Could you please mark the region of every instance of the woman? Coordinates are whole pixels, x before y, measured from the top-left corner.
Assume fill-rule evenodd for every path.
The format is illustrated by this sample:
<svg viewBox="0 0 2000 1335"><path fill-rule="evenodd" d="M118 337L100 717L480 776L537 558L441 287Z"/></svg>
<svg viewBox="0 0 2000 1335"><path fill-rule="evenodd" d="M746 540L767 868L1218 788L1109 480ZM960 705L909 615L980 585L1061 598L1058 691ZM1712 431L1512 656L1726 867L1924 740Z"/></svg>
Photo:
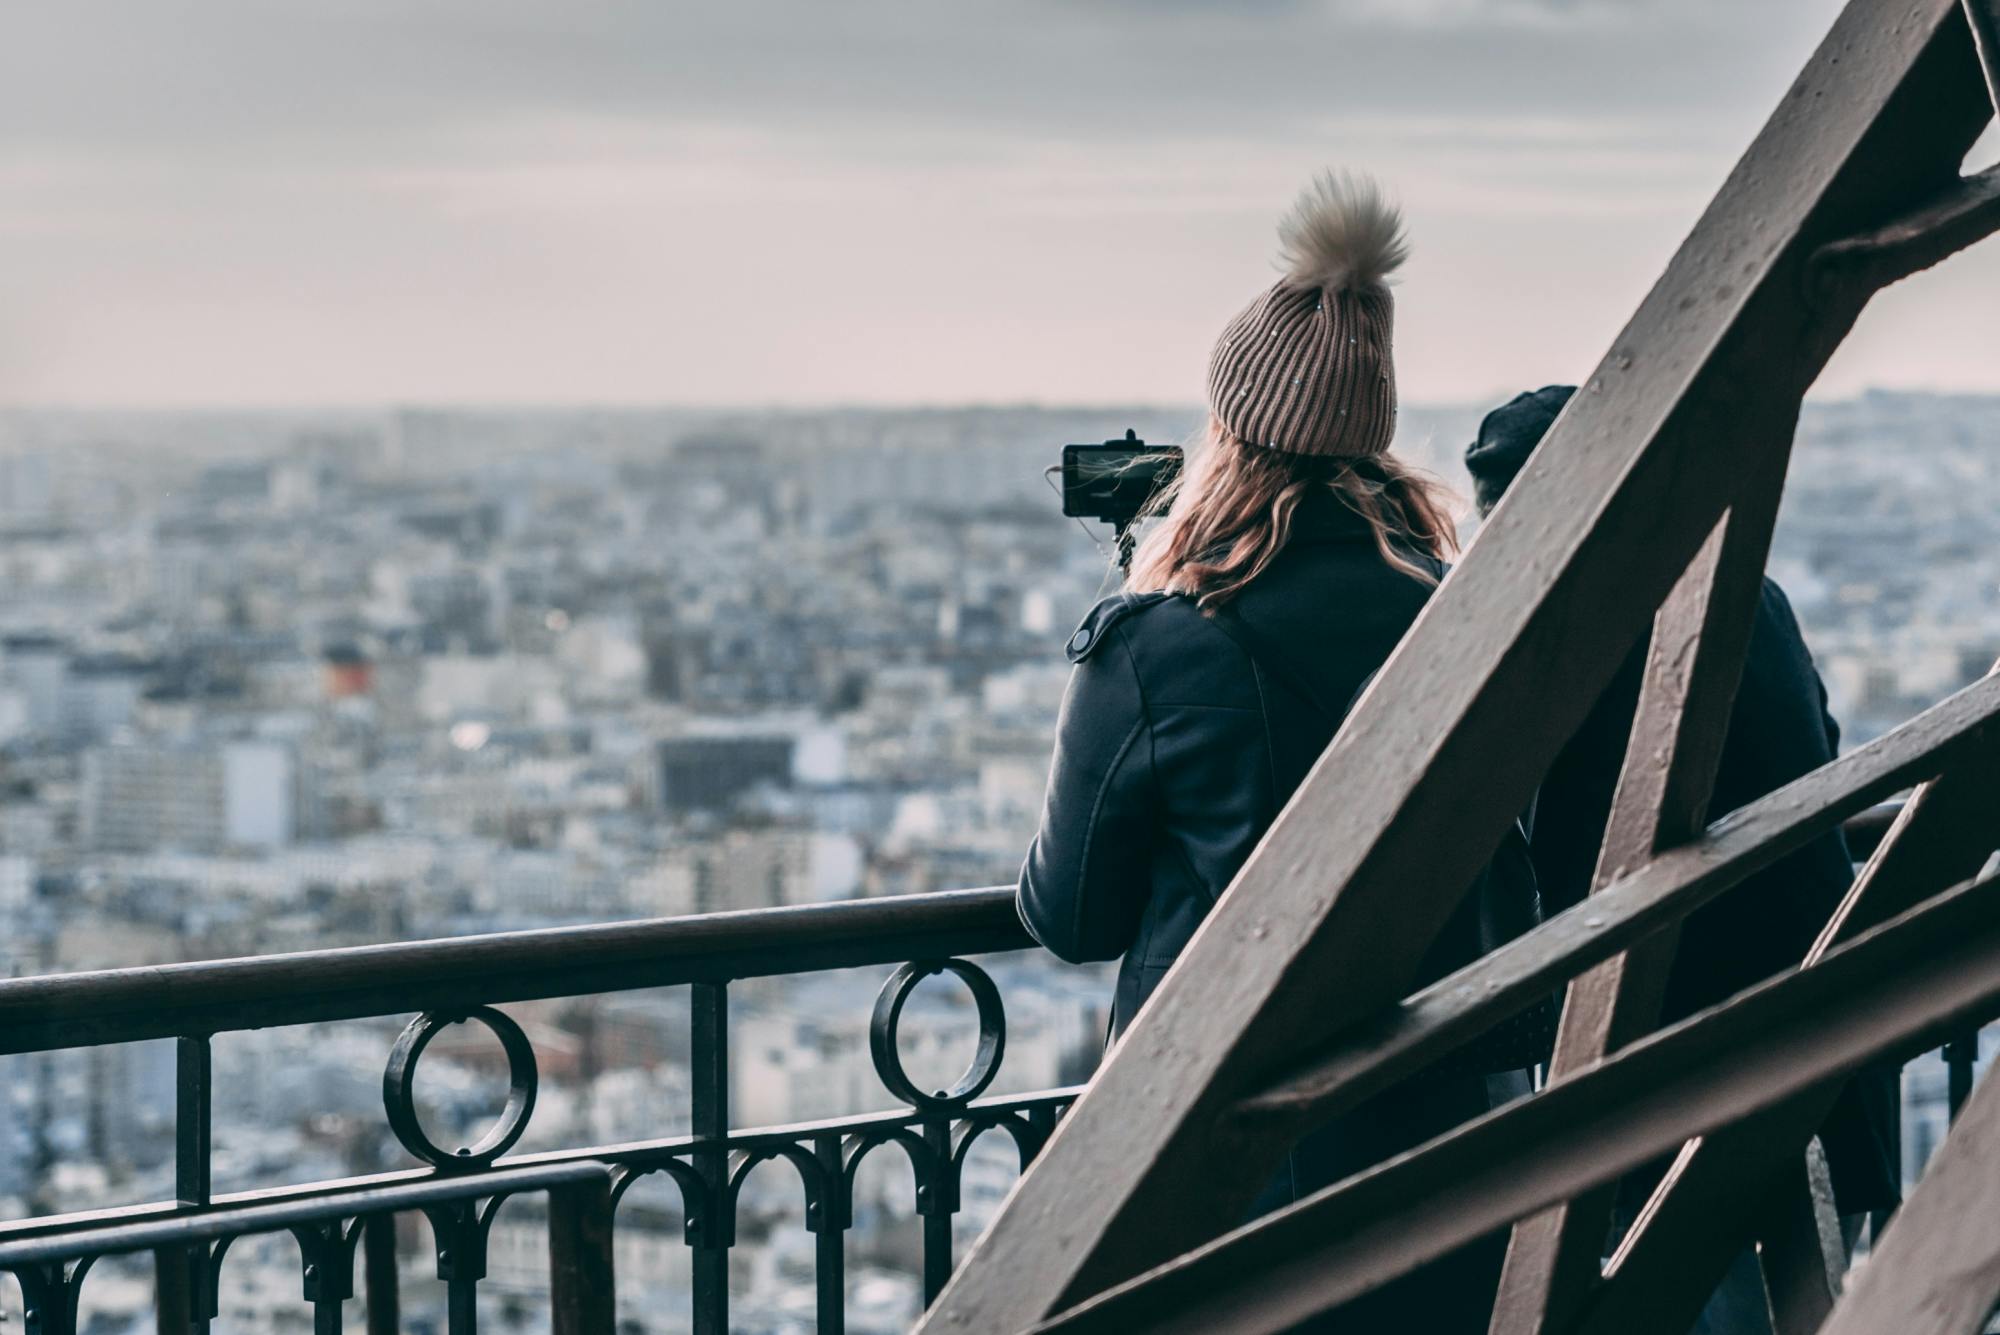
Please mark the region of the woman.
<svg viewBox="0 0 2000 1335"><path fill-rule="evenodd" d="M1441 489L1388 454L1396 416L1388 278L1407 254L1399 213L1368 180L1322 175L1280 225L1285 275L1229 323L1209 362L1209 420L1161 519L1137 550L1127 590L1095 607L1068 643L1074 670L1063 707L1045 812L1019 881L1018 902L1026 926L1052 953L1072 962L1121 958L1113 1005L1113 1033L1129 1025L1336 731L1350 702L1412 624L1456 549ZM1418 1077L1305 1139L1258 1204L1273 1209L1486 1110L1485 1079L1476 1072ZM1491 1244L1447 1259L1334 1315L1341 1331L1484 1332L1500 1255ZM1437 975L1475 955L1459 915L1428 972Z"/></svg>

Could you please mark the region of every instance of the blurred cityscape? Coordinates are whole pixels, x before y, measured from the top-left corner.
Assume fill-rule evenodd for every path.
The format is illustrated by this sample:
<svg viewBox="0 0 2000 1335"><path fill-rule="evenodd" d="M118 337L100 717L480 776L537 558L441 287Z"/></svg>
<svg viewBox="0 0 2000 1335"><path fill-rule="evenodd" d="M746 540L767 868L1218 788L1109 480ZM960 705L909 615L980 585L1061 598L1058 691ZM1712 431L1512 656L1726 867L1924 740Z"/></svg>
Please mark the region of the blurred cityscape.
<svg viewBox="0 0 2000 1335"><path fill-rule="evenodd" d="M0 415L0 975L21 975L1012 882L1039 811L1070 626L1109 585L1108 536L1063 519L1045 471L1067 441L1184 438L1193 411L993 409L715 414L632 410ZM1803 620L1851 746L1982 674L2000 655L2000 554L1983 541L2000 506L2000 399L1876 394L1807 408L1772 565ZM0 1219L173 1196L173 1046L149 1042L0 1061ZM226 1191L409 1166L382 1122L380 1074L395 1025L355 1023L222 1036L215 1045L217 1189ZM524 1150L639 1139L687 1131L687 999L666 990L510 1008L535 1040L545 1085ZM889 1106L867 1058L867 1009L880 976L833 974L733 986L732 1113L738 1126L785 1122ZM1024 957L989 960L1009 1008L1002 1092L1056 1086L1088 1075L1104 1028L1105 974ZM781 1168L754 1173L744 1199L732 1325L742 1331L810 1329L813 1250ZM850 1330L906 1329L920 1302L918 1230L908 1184L883 1163L862 1178L850 1262ZM631 1332L684 1330L688 1266L673 1196L641 1185L622 1209L616 1251L622 1319ZM225 1330L303 1329L296 1252L283 1237L245 1240L222 1274ZM455 1030L434 1045L424 1093L433 1126L470 1133L498 1106L499 1050ZM491 1329L537 1329L537 1222L511 1206L494 1235ZM942 983L905 1027L909 1063L952 1073L970 1053L970 1007ZM1455 485L1479 409L1409 409L1399 448ZM108 1263L86 1299L98 1332L139 1328L151 1289ZM406 1328L440 1329L441 1292L412 1221L404 1244ZM1908 1076L1907 1169L1942 1133L1942 1084L1922 1065ZM968 1238L1012 1181L1012 1157L999 1146L968 1175Z"/></svg>

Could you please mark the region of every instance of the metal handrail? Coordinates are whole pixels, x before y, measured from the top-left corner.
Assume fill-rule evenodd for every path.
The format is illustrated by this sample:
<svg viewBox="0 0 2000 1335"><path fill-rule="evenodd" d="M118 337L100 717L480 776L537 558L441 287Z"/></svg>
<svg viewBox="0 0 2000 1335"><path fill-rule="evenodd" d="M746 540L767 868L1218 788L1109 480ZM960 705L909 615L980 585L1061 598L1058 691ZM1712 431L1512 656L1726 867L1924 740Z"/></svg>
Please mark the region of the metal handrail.
<svg viewBox="0 0 2000 1335"><path fill-rule="evenodd" d="M177 1037L176 1199L0 1223L0 1265L39 1293L40 1335L72 1335L77 1294L96 1255L151 1245L159 1268L161 1330L204 1331L215 1312L215 1283L230 1236L266 1223L298 1232L316 1329L338 1330L357 1245L369 1246L369 1329L395 1329L394 1238L373 1217L411 1206L432 1212L440 1275L449 1279L451 1330L472 1331L475 1296L493 1206L523 1174L611 1172L611 1187L595 1222L571 1219L558 1250L565 1273L607 1264L611 1216L626 1187L645 1174L665 1173L679 1189L693 1261L693 1323L700 1332L724 1331L737 1188L758 1162L781 1157L799 1171L816 1242L820 1319L837 1323L844 1299L842 1246L852 1173L872 1150L894 1144L909 1156L924 1234L924 1300L935 1298L950 1272L963 1154L986 1131L1011 1137L1025 1167L1081 1087L981 1100L1006 1037L998 993L981 969L959 957L1032 948L1006 886L822 904L0 980L0 1054ZM394 1047L383 1084L390 1126L406 1148L435 1167L220 1195L210 1192L208 1151L212 1095L208 1039L217 1032L419 1013ZM532 1111L537 1081L533 1051L517 1023L491 1004L690 984L691 1135L505 1157ZM870 1043L878 1077L909 1108L786 1126L733 1128L728 1115L728 983L740 979L886 964L901 965L878 997ZM440 1151L400 1109L412 1099L414 1068L431 1033L464 1018L491 1027L509 1053L511 1100L498 1129L472 1150ZM900 1003L916 980L942 970L958 974L981 1001L981 1055L961 1086L929 1094L908 1082L895 1056ZM579 1331L609 1329L609 1269L598 1284L560 1284L553 1300ZM1848 823L1857 858L1873 848L1896 814L1879 807ZM442 1215L430 1199L461 1201Z"/></svg>
<svg viewBox="0 0 2000 1335"><path fill-rule="evenodd" d="M1009 886L847 901L95 971L0 980L0 1055L149 1039L421 1012L452 1012L482 1005L1025 949L1036 944L1018 918ZM1874 849L1901 808L1887 803L1851 817L1844 828L1858 859Z"/></svg>
<svg viewBox="0 0 2000 1335"><path fill-rule="evenodd" d="M823 1323L839 1324L851 1173L872 1150L894 1143L909 1157L922 1227L925 1299L949 1277L964 1151L987 1131L1011 1138L1024 1165L1040 1148L1077 1089L978 1100L1004 1049L1004 1016L991 980L965 957L1032 947L1006 887L13 979L0 983L0 1054L176 1038L175 1200L0 1224L0 1265L35 1293L30 1335L74 1335L77 1298L96 1256L137 1245L155 1248L161 1331L204 1333L217 1312L216 1280L233 1231L246 1222L294 1221L316 1331L339 1331L357 1246L368 1248L368 1329L397 1329L394 1239L381 1217L412 1204L431 1213L439 1276L448 1281L447 1323L454 1335L472 1332L493 1209L519 1175L611 1172L611 1187L589 1211L564 1197L569 1224L551 1231L551 1270L572 1277L551 1286L556 1328L605 1335L611 1330L609 1244L618 1197L638 1177L660 1172L679 1187L693 1267L693 1326L704 1333L725 1331L738 1188L757 1163L781 1157L801 1172L810 1230L818 1234L818 1307ZM212 1036L226 1031L418 1013L391 1050L382 1085L389 1130L431 1169L217 1196L211 1191ZM674 985L689 985L690 1135L502 1159L532 1115L538 1081L534 1050L517 1022L491 1004ZM884 964L900 965L877 1005L870 1034L877 1075L911 1107L814 1124L740 1129L730 1125L728 987L733 980ZM510 1096L499 1123L478 1145L453 1152L431 1144L414 1114L414 1071L432 1034L468 1018L492 1030L508 1055ZM893 1080L900 1001L917 979L942 970L959 975L983 1002L977 1078L932 1094ZM422 1204L441 1193L456 1205Z"/></svg>
<svg viewBox="0 0 2000 1335"><path fill-rule="evenodd" d="M1025 949L1035 944L1015 912L1012 888L1000 887L364 946L0 980L0 1054L421 1012L456 1012L480 1005L904 962L909 960Z"/></svg>

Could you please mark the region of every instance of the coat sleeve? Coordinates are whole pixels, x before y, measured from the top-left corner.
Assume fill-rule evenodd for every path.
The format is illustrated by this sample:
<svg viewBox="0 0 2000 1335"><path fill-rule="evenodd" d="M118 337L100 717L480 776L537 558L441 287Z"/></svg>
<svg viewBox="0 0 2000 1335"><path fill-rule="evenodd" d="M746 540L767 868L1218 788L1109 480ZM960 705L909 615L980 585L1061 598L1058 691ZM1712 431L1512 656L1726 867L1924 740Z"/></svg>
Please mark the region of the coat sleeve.
<svg viewBox="0 0 2000 1335"><path fill-rule="evenodd" d="M1802 684L1808 680L1817 699L1819 724L1826 741L1825 759L1836 757L1840 751L1841 728L1831 711L1829 693L1808 646L1794 610L1782 587L1767 576L1762 586L1763 602L1758 630L1763 632L1767 621L1772 639L1781 641L1797 662L1797 675Z"/></svg>
<svg viewBox="0 0 2000 1335"><path fill-rule="evenodd" d="M1837 720L1831 712L1829 695L1823 679L1815 667L1813 671L1813 678L1818 691L1822 728L1826 736L1829 755L1837 757L1840 750L1841 730Z"/></svg>
<svg viewBox="0 0 2000 1335"><path fill-rule="evenodd" d="M1747 706L1758 716L1746 736L1755 758L1745 757L1742 766L1755 769L1760 779L1754 792L1744 792L1733 806L1765 794L1837 757L1841 731L1830 707L1828 694L1789 600L1776 582L1766 579L1759 621L1754 629L1745 670L1746 687L1738 689L1739 713ZM1853 863L1841 829L1834 827L1753 880L1761 884L1767 876L1793 898L1795 923L1783 934L1786 967L1794 963L1847 892L1853 880ZM1726 741L1723 764L1728 765L1732 758Z"/></svg>
<svg viewBox="0 0 2000 1335"><path fill-rule="evenodd" d="M1121 629L1109 627L1087 655L1078 656L1059 716L1056 745L1040 828L1031 845L1017 887L1017 906L1026 928L1049 951L1071 963L1118 958L1133 945L1150 890L1150 852L1158 826L1157 790L1153 779L1151 732L1138 675Z"/></svg>

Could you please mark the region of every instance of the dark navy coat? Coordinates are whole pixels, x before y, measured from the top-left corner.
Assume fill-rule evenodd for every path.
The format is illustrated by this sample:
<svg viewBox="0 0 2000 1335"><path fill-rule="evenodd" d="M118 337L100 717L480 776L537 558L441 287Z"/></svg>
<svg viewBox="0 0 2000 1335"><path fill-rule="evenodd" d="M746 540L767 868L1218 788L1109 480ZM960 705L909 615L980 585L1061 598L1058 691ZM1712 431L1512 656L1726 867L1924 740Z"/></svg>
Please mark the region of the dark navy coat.
<svg viewBox="0 0 2000 1335"><path fill-rule="evenodd" d="M1303 502L1286 549L1230 606L1260 644L1286 651L1276 677L1184 597L1118 595L1094 608L1067 646L1075 668L1062 711L1045 812L1018 883L1019 913L1036 939L1066 961L1120 960L1112 1027L1121 1032L1149 997L1330 740L1348 703L1402 638L1435 587L1386 563L1367 524L1329 492ZM1478 1075L1434 1071L1387 1091L1305 1137L1258 1200L1257 1213L1288 1203L1488 1110L1487 1083ZM1425 1331L1428 1335L1485 1335L1505 1234L1484 1238L1300 1329ZM1434 977L1476 955L1474 916L1462 911L1447 926L1422 972ZM1441 575L1443 566L1424 556L1419 563Z"/></svg>
<svg viewBox="0 0 2000 1335"><path fill-rule="evenodd" d="M1122 1031L1168 970L1332 736L1339 723L1254 663L1245 650L1183 596L1120 594L1095 607L1067 646L1075 668L1063 707L1043 819L1020 876L1018 902L1025 925L1048 950L1071 962L1122 959L1113 1005L1114 1027ZM1287 549L1231 604L1235 615L1289 654L1279 675L1301 675L1320 700L1346 704L1389 654L1427 600L1433 585L1391 567L1380 555L1367 523L1329 493L1314 493L1300 508Z"/></svg>

